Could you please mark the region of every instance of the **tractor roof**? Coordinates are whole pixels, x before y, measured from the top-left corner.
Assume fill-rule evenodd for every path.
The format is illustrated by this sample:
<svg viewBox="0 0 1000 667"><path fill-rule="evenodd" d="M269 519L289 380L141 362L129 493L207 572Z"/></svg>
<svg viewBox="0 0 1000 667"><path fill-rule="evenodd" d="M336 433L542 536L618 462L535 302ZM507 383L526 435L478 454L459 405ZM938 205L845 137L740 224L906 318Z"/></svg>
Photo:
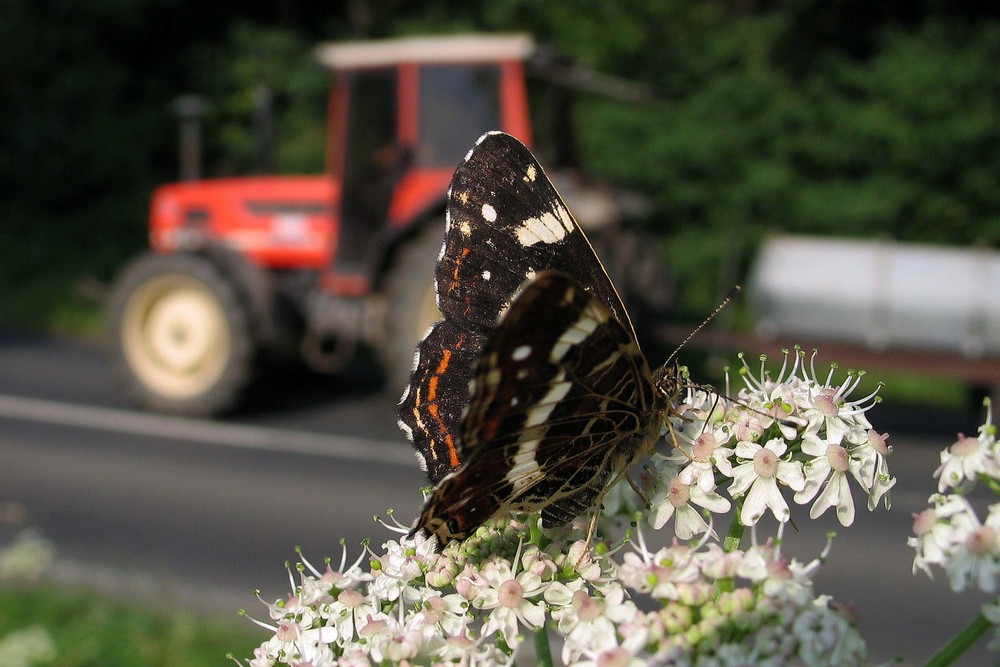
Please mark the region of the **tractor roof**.
<svg viewBox="0 0 1000 667"><path fill-rule="evenodd" d="M388 66L404 63L460 63L495 62L507 60L524 60L534 52L535 44L531 37L525 34L464 34L444 36L427 36L321 44L316 49L316 56L321 63L335 70L346 70Z"/></svg>

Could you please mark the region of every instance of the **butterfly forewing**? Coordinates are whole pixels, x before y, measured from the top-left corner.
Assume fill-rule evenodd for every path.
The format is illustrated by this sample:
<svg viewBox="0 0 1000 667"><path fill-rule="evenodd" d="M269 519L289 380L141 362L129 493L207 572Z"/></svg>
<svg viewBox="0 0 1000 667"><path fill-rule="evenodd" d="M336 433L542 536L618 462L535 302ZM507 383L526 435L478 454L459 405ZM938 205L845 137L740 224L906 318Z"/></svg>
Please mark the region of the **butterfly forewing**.
<svg viewBox="0 0 1000 667"><path fill-rule="evenodd" d="M468 401L468 383L485 339L496 329L498 319L524 281L545 270L558 269L574 276L592 291L631 335L632 327L614 287L588 241L530 151L510 135L496 132L483 135L456 171L449 191L448 219L442 251L435 272L436 290L444 321L435 324L418 346L412 379L399 404L399 425L411 440L430 481L435 484L456 467L461 457L458 433L462 409Z"/></svg>
<svg viewBox="0 0 1000 667"><path fill-rule="evenodd" d="M573 276L592 291L631 333L632 328L625 310L610 280L585 235L531 153L516 139L506 134L495 132L484 135L456 171L449 191L448 222L443 251L436 269L439 307L446 318L491 332L512 297L525 281L545 270L560 270Z"/></svg>
<svg viewBox="0 0 1000 667"><path fill-rule="evenodd" d="M428 502L416 528L435 534L441 544L465 537L488 518L506 512L543 510L543 520L548 526L564 524L590 507L612 474L626 469L637 456L648 453L659 432L659 420L650 418L662 412L664 403L653 383L651 373L632 336L607 307L572 278L560 272L544 272L523 288L485 347L476 370L469 405L460 430L465 464L441 482Z"/></svg>

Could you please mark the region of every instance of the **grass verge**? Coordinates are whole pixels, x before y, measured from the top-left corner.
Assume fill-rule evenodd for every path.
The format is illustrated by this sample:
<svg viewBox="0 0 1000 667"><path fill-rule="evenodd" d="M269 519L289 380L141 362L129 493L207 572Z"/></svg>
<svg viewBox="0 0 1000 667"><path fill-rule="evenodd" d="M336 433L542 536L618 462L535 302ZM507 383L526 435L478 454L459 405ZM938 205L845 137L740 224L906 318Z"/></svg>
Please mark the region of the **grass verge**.
<svg viewBox="0 0 1000 667"><path fill-rule="evenodd" d="M150 611L130 604L109 600L90 592L43 586L0 588L0 646L5 638L30 635L22 631L31 628L44 628L54 647L54 659L41 662L24 662L20 664L56 665L63 667L205 667L227 664L226 655L230 653L237 657L250 657L255 647L265 639L259 630L244 620L235 618L231 621L208 620L194 614L175 611Z"/></svg>

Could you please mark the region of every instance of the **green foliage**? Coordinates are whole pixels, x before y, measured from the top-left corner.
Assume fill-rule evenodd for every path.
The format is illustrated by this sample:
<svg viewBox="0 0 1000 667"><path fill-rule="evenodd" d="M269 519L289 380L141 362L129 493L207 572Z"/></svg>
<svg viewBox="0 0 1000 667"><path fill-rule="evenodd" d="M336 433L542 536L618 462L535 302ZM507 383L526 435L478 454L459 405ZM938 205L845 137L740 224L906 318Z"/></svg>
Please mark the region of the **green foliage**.
<svg viewBox="0 0 1000 667"><path fill-rule="evenodd" d="M4 20L0 22L0 37L5 47L0 69L0 288L0 320L50 327L63 321L62 311L80 306L74 291L79 276L90 275L107 280L116 266L142 246L145 235L142 225L149 190L158 178L152 164L169 127L150 100L158 94L158 80L133 69L144 61L142 48L132 62L125 54L138 47L131 39L143 3L136 1L110 3L40 3L13 0L4 3Z"/></svg>
<svg viewBox="0 0 1000 667"><path fill-rule="evenodd" d="M204 130L209 151L207 175L240 175L269 170L279 173L317 173L323 170L326 142L326 93L330 76L312 57L313 44L297 31L278 27L261 27L245 21L233 26L224 45L204 47L197 52L195 73L196 89L211 102ZM263 95L270 95L273 114L271 165L262 163L258 118Z"/></svg>
<svg viewBox="0 0 1000 667"><path fill-rule="evenodd" d="M54 664L64 667L130 667L194 667L225 664L227 652L240 657L249 656L261 640L249 625L238 621L225 623L179 613L154 613L107 600L91 593L66 591L54 588L0 589L0 637L36 625L45 628L55 644L57 656Z"/></svg>
<svg viewBox="0 0 1000 667"><path fill-rule="evenodd" d="M578 124L594 165L617 179L634 184L653 197L684 288L681 293L694 311L709 308L726 286L715 284L720 262L747 259L764 234L776 230L828 235L866 237L881 235L902 240L954 244L996 244L1000 237L1000 100L997 69L990 65L1000 54L1000 26L994 23L960 27L929 21L915 30L887 29L875 55L866 61L833 51L813 59L812 67L800 72L781 59L777 46L789 37L787 16L778 13L725 18L690 57L701 61L682 78L697 82L686 92L641 113L601 104L582 108Z"/></svg>
<svg viewBox="0 0 1000 667"><path fill-rule="evenodd" d="M354 2L335 7L305 2L283 3L278 14L267 2L217 10L185 0L41 3L11 0L0 28L6 54L0 84L0 317L50 325L77 302L66 294L82 274L105 279L143 244L148 195L153 185L176 178L176 125L170 102L178 94L197 92L210 101L204 127L207 175L238 175L260 170L253 114L262 85L275 95L273 168L282 173L320 170L325 143L325 73L311 61L311 47L320 39L477 30L526 32L600 71L653 85L663 95L655 104L639 106L582 98L573 119L587 170L647 194L655 208L649 224L667 237L670 262L677 271L683 310L703 314L743 271L759 240L772 230L940 243L998 245L1000 239L1000 14L988 7L881 0L738 2L727 0L576 0L558 3L518 0L472 3L450 0Z"/></svg>

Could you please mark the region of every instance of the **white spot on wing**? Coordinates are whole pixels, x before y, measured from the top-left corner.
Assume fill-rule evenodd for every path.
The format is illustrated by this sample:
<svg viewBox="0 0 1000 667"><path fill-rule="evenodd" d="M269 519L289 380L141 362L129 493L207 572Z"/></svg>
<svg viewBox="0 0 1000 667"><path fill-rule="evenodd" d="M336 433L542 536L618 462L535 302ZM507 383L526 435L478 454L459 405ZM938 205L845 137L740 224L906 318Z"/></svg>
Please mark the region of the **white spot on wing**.
<svg viewBox="0 0 1000 667"><path fill-rule="evenodd" d="M483 218L489 222L495 222L497 218L497 214L495 209L489 204L483 204L482 209L482 214Z"/></svg>
<svg viewBox="0 0 1000 667"><path fill-rule="evenodd" d="M398 427L403 431L407 439L411 442L413 441L413 434L412 430L406 423L399 419L397 422Z"/></svg>
<svg viewBox="0 0 1000 667"><path fill-rule="evenodd" d="M518 450L513 457L513 465L505 477L512 484L514 491L518 491L540 479L542 475L535 458L538 440L530 440L519 443Z"/></svg>
<svg viewBox="0 0 1000 667"><path fill-rule="evenodd" d="M608 313L601 309L587 307L581 315L559 338L554 345L550 353L550 362L559 363L571 347L582 342L601 324L607 321Z"/></svg>
<svg viewBox="0 0 1000 667"><path fill-rule="evenodd" d="M521 345L514 349L510 357L515 361L522 361L530 356L531 352L531 345Z"/></svg>
<svg viewBox="0 0 1000 667"><path fill-rule="evenodd" d="M525 220L514 230L520 244L524 247L528 247L541 243L549 244L559 242L572 232L575 225L568 211L563 206L558 206L552 211L546 212L542 216Z"/></svg>
<svg viewBox="0 0 1000 667"><path fill-rule="evenodd" d="M534 165L529 165L523 180L527 182L535 182L537 175L537 171Z"/></svg>
<svg viewBox="0 0 1000 667"><path fill-rule="evenodd" d="M463 220L460 224L459 229L460 232L463 236L468 237L471 235L471 227L468 221Z"/></svg>
<svg viewBox="0 0 1000 667"><path fill-rule="evenodd" d="M427 463L425 458L421 452L415 451L415 455L418 461L418 466L423 472L427 472Z"/></svg>
<svg viewBox="0 0 1000 667"><path fill-rule="evenodd" d="M491 278L491 273L489 270L485 270L481 273L482 277L485 281L489 281Z"/></svg>
<svg viewBox="0 0 1000 667"><path fill-rule="evenodd" d="M545 423L557 404L567 395L573 383L564 380L557 382L552 386L543 398L535 407L530 410L525 423L525 427L536 426ZM561 374L557 379L565 378Z"/></svg>

